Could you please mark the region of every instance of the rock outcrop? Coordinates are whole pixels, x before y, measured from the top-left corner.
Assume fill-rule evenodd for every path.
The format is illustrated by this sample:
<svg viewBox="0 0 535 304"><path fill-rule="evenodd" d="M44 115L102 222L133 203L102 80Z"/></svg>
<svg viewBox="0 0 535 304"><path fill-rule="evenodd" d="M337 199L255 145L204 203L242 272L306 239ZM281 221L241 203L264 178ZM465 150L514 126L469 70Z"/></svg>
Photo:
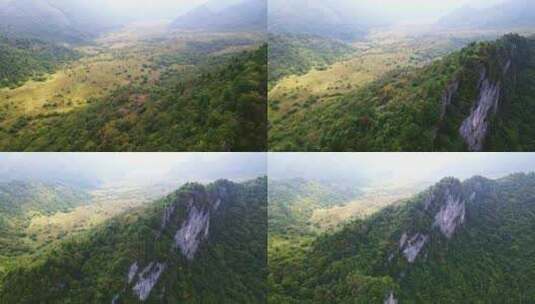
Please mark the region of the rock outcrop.
<svg viewBox="0 0 535 304"><path fill-rule="evenodd" d="M225 182L221 181L216 189L207 190L204 186L194 184L186 185L187 190L177 193L177 196L166 206L162 210L159 229L156 233L156 239L161 240L162 235L174 235L173 243L169 244L170 251L176 252L177 247L187 260L192 261L200 247L201 243L208 238L211 218L221 206L228 195L228 191L225 186ZM127 284L140 301L145 301L149 297L152 290L157 283L162 274L168 266L168 261L149 262L140 272L143 262L134 261L130 266L126 276ZM121 294L117 294L111 302L117 303ZM128 286L121 292L126 292ZM181 215L184 211L186 216Z"/></svg>
<svg viewBox="0 0 535 304"><path fill-rule="evenodd" d="M429 236L419 233L417 233L411 237L407 239L406 234L404 234L400 242L400 246L403 254L409 263L413 263L414 262L424 246L428 240Z"/></svg>
<svg viewBox="0 0 535 304"><path fill-rule="evenodd" d="M137 282L132 289L133 291L138 297L140 301L145 301L148 297L153 288L159 280L160 276L166 267L166 263L159 263L151 262L145 267L141 273L139 273Z"/></svg>
<svg viewBox="0 0 535 304"><path fill-rule="evenodd" d="M440 231L448 238L452 237L456 229L464 223L466 209L465 202L460 194L448 193L446 200L446 205L442 207L438 213L435 216L434 226L439 227Z"/></svg>
<svg viewBox="0 0 535 304"><path fill-rule="evenodd" d="M492 121L506 103L515 85L518 74L525 63L529 61L530 54L526 39L520 36L511 34L505 36L497 42L495 46L491 50L487 50L484 57L480 58L478 62L473 64L478 66L479 78L476 83L465 82L463 85L468 86L474 86L476 97L469 115L464 119L459 128L459 133L470 151L482 151L485 147L485 142L488 136Z"/></svg>
<svg viewBox="0 0 535 304"><path fill-rule="evenodd" d="M182 226L176 233L174 238L176 247L178 247L187 259L192 260L199 247L201 242L208 237L210 220L210 210L203 210L199 209L195 206L192 206L185 221Z"/></svg>
<svg viewBox="0 0 535 304"><path fill-rule="evenodd" d="M389 296L385 299L384 304L397 304L398 302L396 298L394 296L393 292L390 292Z"/></svg>
<svg viewBox="0 0 535 304"><path fill-rule="evenodd" d="M128 283L130 284L134 278L138 271L139 267L136 261L130 266L128 274Z"/></svg>
<svg viewBox="0 0 535 304"><path fill-rule="evenodd" d="M474 106L468 118L464 120L459 130L460 134L465 141L470 151L479 151L483 150L486 137L488 133L491 118L497 112L502 90L501 91L502 86L500 81L492 81L488 76L486 70L481 71L481 77L478 85L479 93L479 98L475 101Z"/></svg>

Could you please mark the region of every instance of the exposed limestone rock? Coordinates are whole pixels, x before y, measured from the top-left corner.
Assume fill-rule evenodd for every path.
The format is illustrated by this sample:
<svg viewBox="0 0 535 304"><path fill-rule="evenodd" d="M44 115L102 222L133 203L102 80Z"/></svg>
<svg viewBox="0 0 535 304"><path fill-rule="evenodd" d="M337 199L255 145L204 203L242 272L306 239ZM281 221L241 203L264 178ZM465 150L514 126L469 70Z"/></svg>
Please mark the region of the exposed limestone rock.
<svg viewBox="0 0 535 304"><path fill-rule="evenodd" d="M153 288L156 284L161 274L164 270L166 266L164 263L156 263L152 262L147 265L139 275L139 278L132 290L138 297L141 301L145 301L148 297Z"/></svg>
<svg viewBox="0 0 535 304"><path fill-rule="evenodd" d="M128 283L130 284L134 278L137 273L139 267L136 261L130 266L128 274Z"/></svg>
<svg viewBox="0 0 535 304"><path fill-rule="evenodd" d="M403 234L400 240L399 248L402 249L404 246L407 240L407 233L403 233Z"/></svg>
<svg viewBox="0 0 535 304"><path fill-rule="evenodd" d="M402 251L404 255L409 263L413 263L420 252L427 241L429 237L425 235L420 233L417 233L409 239L408 240L404 246L403 250Z"/></svg>
<svg viewBox="0 0 535 304"><path fill-rule="evenodd" d="M465 119L460 128L459 131L461 135L464 139L470 151L480 151L483 149L484 143L489 127L489 122L491 114L496 113L498 109L498 105L501 93L501 86L500 82L493 83L487 76L485 70L482 71L479 87L479 96L468 118Z"/></svg>
<svg viewBox="0 0 535 304"><path fill-rule="evenodd" d="M118 304L119 297L118 293L117 296L116 294L112 300L111 304Z"/></svg>
<svg viewBox="0 0 535 304"><path fill-rule="evenodd" d="M185 221L182 226L175 235L175 246L180 248L181 251L187 259L192 260L202 240L207 239L209 231L210 210L202 210L194 206L192 206Z"/></svg>
<svg viewBox="0 0 535 304"><path fill-rule="evenodd" d="M384 304L396 304L398 303L397 298L396 300L392 291L391 291L389 296L385 299Z"/></svg>
<svg viewBox="0 0 535 304"><path fill-rule="evenodd" d="M457 228L464 223L466 210L465 201L459 196L448 192L446 199L446 203L436 215L435 217L434 226L438 226L443 234L448 238L451 238Z"/></svg>
<svg viewBox="0 0 535 304"><path fill-rule="evenodd" d="M166 227L170 221L172 216L174 215L176 208L176 204L171 204L165 208L162 217L161 228L162 230L166 228Z"/></svg>

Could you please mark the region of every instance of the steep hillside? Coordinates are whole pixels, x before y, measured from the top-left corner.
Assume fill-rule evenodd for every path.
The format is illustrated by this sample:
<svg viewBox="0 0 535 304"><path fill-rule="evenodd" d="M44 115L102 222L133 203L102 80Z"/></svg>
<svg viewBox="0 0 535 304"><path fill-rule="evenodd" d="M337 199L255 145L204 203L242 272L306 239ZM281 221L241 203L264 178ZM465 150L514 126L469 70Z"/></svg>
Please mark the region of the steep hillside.
<svg viewBox="0 0 535 304"><path fill-rule="evenodd" d="M139 80L109 91L106 97L90 99L87 105L65 113L57 108L64 104L69 104L67 100L60 101L61 96L54 97L55 103L42 105L51 109L48 113L32 115L26 113L8 116L14 105L0 109L0 115L4 112L5 120L0 116L0 146L5 150L70 151L208 151L264 151L266 144L267 49L265 45L253 50L225 52L227 48L245 44L251 50L250 40L238 41L221 39L216 41L189 43L185 51L155 56L140 68L145 71L158 71L156 81L145 75L137 77ZM135 71L127 77L133 80Z"/></svg>
<svg viewBox="0 0 535 304"><path fill-rule="evenodd" d="M101 9L105 5L105 1L95 1L89 6L87 2L78 0L73 1L61 0L12 0L0 2L0 33L15 37L38 38L46 41L65 42L72 43L85 41L94 37L105 30L117 25L118 23L110 16L106 15L106 10Z"/></svg>
<svg viewBox="0 0 535 304"><path fill-rule="evenodd" d="M238 184L227 181L219 181L209 185L189 184L149 207L140 209L115 218L84 236L68 241L22 265L11 270L0 284L0 303L141 303L263 303L265 299L266 247L266 214L267 182L265 177L256 180Z"/></svg>
<svg viewBox="0 0 535 304"><path fill-rule="evenodd" d="M351 46L345 43L334 40L316 36L297 34L269 34L268 39L269 56L268 65L269 76L268 74L269 83L272 84L285 76L294 75L300 75L309 71L313 68L322 69L338 60L342 59L355 51Z"/></svg>
<svg viewBox="0 0 535 304"><path fill-rule="evenodd" d="M218 9L215 8L209 3L202 5L197 8L178 18L172 23L171 27L184 30L221 31L265 31L267 24L267 0L242 0L239 3Z"/></svg>
<svg viewBox="0 0 535 304"><path fill-rule="evenodd" d="M441 27L459 29L476 29L481 30L486 29L501 30L508 30L522 28L529 28L535 26L535 3L530 0L508 0L497 5L481 9L465 6L458 9L442 18L437 24Z"/></svg>
<svg viewBox="0 0 535 304"><path fill-rule="evenodd" d="M274 235L278 234L285 235L293 235L308 234L314 231L310 221L313 211L320 208L327 208L347 203L359 195L359 191L352 189L333 183L312 181L301 179L292 179L290 180L270 180L268 195L269 201L268 212L269 234Z"/></svg>
<svg viewBox="0 0 535 304"><path fill-rule="evenodd" d="M310 247L295 249L286 255L270 256L270 303L422 303L522 303L531 301L535 296L534 290L535 274L534 244L535 238L535 174L516 174L497 180L475 177L462 182L453 178L446 178L434 186L400 206L389 207L368 219L351 222L340 232L318 238Z"/></svg>
<svg viewBox="0 0 535 304"><path fill-rule="evenodd" d="M396 70L364 88L325 104L304 104L271 123L269 138L270 150L392 151L477 151L484 150L509 151L532 150L534 137L532 119L535 109L530 101L534 97L535 40L512 34L493 42L474 43L460 51L447 56L424 67Z"/></svg>
<svg viewBox="0 0 535 304"><path fill-rule="evenodd" d="M45 79L45 74L53 72L64 64L79 58L79 54L71 49L53 44L34 39L23 39L7 38L0 35L0 88L6 87L15 88L30 79L41 81Z"/></svg>

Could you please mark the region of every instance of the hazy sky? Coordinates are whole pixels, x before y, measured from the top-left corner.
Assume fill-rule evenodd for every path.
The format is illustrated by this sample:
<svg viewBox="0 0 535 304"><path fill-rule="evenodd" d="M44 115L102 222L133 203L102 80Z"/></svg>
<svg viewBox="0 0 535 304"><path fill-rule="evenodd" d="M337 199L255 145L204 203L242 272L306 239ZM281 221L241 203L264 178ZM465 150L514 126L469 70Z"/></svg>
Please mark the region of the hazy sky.
<svg viewBox="0 0 535 304"><path fill-rule="evenodd" d="M348 0L360 6L363 6L391 17L396 17L401 21L412 21L416 23L427 22L431 22L447 14L453 10L466 5L477 8L490 6L506 1L504 0Z"/></svg>
<svg viewBox="0 0 535 304"><path fill-rule="evenodd" d="M369 182L374 184L387 183L394 181L419 182L434 183L446 176L453 176L461 179L465 179L475 175L481 175L491 178L501 177L510 173L535 171L535 153L303 153L270 153L268 164L268 176L275 179L300 177L321 180L339 180L354 183Z"/></svg>
<svg viewBox="0 0 535 304"><path fill-rule="evenodd" d="M143 184L154 184L173 181L187 182L191 181L202 182L207 182L223 178L235 180L243 180L258 177L266 174L266 156L261 153L0 153L0 180L25 179L50 180L86 184L128 183Z"/></svg>
<svg viewBox="0 0 535 304"><path fill-rule="evenodd" d="M242 0L104 0L107 1L108 8L118 15L125 15L131 17L143 19L152 19L156 18L169 19L173 19L199 5L207 3L212 6L227 6Z"/></svg>

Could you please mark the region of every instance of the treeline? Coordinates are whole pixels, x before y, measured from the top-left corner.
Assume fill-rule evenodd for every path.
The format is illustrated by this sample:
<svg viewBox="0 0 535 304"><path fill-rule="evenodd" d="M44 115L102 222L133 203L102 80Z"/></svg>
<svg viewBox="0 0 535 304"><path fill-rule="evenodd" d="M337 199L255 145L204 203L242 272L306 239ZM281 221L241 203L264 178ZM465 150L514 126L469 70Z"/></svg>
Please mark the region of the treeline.
<svg viewBox="0 0 535 304"><path fill-rule="evenodd" d="M37 81L42 81L46 79L46 74L53 72L60 66L78 58L80 55L75 51L65 47L35 39L11 38L7 38L0 35L0 88L5 87L15 88L22 85L25 82L31 79Z"/></svg>
<svg viewBox="0 0 535 304"><path fill-rule="evenodd" d="M313 68L322 69L356 51L351 46L342 42L335 40L311 35L297 34L269 34L268 38L269 48L269 82L270 86L274 85L280 79L290 75L301 75L306 73Z"/></svg>

